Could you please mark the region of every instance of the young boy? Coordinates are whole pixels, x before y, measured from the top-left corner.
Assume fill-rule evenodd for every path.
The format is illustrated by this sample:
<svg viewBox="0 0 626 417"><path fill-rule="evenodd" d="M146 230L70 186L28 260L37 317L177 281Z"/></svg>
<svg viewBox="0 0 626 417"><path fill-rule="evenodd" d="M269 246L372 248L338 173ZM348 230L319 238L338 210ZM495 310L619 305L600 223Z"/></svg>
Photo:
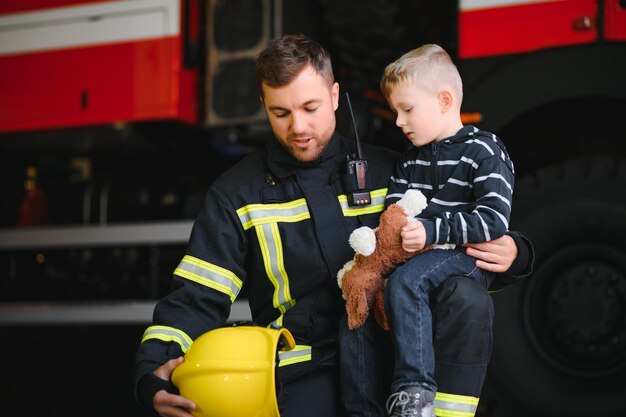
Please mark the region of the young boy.
<svg viewBox="0 0 626 417"><path fill-rule="evenodd" d="M386 204L393 204L410 188L421 189L429 204L414 222L407 223L402 232L403 248L408 251L416 251L430 245L453 244L488 241L504 235L508 228L514 180L513 165L502 142L494 135L471 126L463 126L461 119L462 83L459 73L448 54L440 46L429 44L408 52L386 68L381 80L381 89L396 116L396 123L413 145L397 163L390 181ZM458 247L452 250L432 249L413 257L389 275L385 292L385 306L395 353L391 390L386 406L389 416L434 416L434 400L437 389L432 332L432 319L428 297L448 276L461 275L477 281L487 290L493 276L475 266L475 260ZM476 337L490 337L490 328Z"/></svg>

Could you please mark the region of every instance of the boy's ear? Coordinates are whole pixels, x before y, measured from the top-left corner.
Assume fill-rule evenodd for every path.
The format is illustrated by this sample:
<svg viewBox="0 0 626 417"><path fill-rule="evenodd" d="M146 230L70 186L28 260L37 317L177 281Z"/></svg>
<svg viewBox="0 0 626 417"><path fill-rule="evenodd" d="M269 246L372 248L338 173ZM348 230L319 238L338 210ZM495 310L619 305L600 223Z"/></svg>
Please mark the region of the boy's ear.
<svg viewBox="0 0 626 417"><path fill-rule="evenodd" d="M452 94L450 90L445 88L440 90L439 95L439 102L441 110L444 113L450 110L453 106L454 99Z"/></svg>

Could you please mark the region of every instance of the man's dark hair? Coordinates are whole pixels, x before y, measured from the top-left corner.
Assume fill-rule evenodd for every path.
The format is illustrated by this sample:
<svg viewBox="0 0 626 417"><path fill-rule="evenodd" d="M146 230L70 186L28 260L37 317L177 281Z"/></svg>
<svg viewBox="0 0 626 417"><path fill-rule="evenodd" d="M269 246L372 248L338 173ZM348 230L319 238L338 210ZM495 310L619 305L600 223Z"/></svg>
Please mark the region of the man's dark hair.
<svg viewBox="0 0 626 417"><path fill-rule="evenodd" d="M327 80L330 86L334 83L334 78L330 56L327 50L322 47L319 43L301 34L291 34L282 36L271 40L261 53L256 58L256 69L259 91L263 95L262 85L264 83L273 88L284 86L291 82L309 64L314 68L315 72Z"/></svg>

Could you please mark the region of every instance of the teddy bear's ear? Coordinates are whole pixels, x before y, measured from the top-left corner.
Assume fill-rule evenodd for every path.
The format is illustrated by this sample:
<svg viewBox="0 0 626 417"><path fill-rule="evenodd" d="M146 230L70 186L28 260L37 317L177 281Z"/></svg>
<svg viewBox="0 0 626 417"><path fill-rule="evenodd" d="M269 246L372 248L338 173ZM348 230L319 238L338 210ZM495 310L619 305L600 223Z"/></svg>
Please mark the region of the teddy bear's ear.
<svg viewBox="0 0 626 417"><path fill-rule="evenodd" d="M357 229L352 232L349 238L349 243L356 253L366 256L371 255L374 251L376 247L376 238L374 230L368 227L364 226Z"/></svg>
<svg viewBox="0 0 626 417"><path fill-rule="evenodd" d="M408 189L403 196L396 204L402 208L408 216L412 217L417 215L422 212L425 207L427 206L427 202L426 198L420 190L414 189Z"/></svg>

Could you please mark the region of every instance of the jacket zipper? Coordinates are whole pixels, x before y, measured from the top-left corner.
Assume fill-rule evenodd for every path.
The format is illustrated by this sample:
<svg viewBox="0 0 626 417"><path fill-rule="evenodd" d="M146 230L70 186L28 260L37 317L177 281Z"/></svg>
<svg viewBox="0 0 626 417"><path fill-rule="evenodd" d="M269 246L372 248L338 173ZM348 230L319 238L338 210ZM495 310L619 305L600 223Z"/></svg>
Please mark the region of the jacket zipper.
<svg viewBox="0 0 626 417"><path fill-rule="evenodd" d="M431 159L431 184L433 187L433 196L438 192L438 174L437 170L438 154L437 155L438 149L438 144L433 142L431 147L432 152Z"/></svg>

